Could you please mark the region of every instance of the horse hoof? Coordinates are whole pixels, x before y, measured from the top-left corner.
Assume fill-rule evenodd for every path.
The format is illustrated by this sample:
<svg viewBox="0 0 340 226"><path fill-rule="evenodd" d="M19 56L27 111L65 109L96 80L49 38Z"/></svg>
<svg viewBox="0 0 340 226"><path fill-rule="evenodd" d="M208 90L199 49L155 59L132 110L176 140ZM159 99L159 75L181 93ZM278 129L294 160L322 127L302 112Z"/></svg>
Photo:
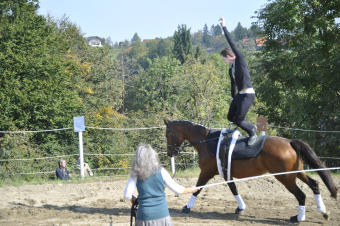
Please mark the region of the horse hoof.
<svg viewBox="0 0 340 226"><path fill-rule="evenodd" d="M236 207L235 214L242 216L240 215L244 215L244 209L240 209L239 206L237 209Z"/></svg>
<svg viewBox="0 0 340 226"><path fill-rule="evenodd" d="M296 214L296 216L292 216L290 219L290 222L293 223L298 223L297 216Z"/></svg>
<svg viewBox="0 0 340 226"><path fill-rule="evenodd" d="M189 208L185 205L182 209L182 213L188 213L186 214L190 213L190 208Z"/></svg>
<svg viewBox="0 0 340 226"><path fill-rule="evenodd" d="M301 221L298 221L297 214L296 216L292 216L290 219L290 222L293 223L298 223Z"/></svg>
<svg viewBox="0 0 340 226"><path fill-rule="evenodd" d="M327 220L329 220L329 215L327 213L323 213L323 218Z"/></svg>

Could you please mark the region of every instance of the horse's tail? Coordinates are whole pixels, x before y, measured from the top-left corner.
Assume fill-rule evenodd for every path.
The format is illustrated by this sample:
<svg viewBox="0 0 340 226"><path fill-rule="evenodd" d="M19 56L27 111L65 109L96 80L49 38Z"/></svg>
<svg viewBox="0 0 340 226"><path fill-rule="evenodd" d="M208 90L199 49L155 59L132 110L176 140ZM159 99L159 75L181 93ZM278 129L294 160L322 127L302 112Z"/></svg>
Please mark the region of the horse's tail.
<svg viewBox="0 0 340 226"><path fill-rule="evenodd" d="M290 143L293 148L294 148L298 155L302 157L302 160L314 169L326 168L322 163L310 146L302 141L298 140L292 140ZM327 187L330 192L332 197L336 199L337 197L337 188L328 170L324 170L320 171L317 171L319 175Z"/></svg>

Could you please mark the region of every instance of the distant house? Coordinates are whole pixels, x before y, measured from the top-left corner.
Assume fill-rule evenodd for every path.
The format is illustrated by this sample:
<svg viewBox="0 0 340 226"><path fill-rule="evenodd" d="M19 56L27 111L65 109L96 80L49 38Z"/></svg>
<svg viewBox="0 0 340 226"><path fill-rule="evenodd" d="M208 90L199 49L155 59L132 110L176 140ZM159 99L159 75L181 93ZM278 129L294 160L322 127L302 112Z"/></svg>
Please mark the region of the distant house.
<svg viewBox="0 0 340 226"><path fill-rule="evenodd" d="M97 47L101 47L105 44L105 40L97 36L92 36L87 38L88 42L89 45L92 46Z"/></svg>
<svg viewBox="0 0 340 226"><path fill-rule="evenodd" d="M265 44L266 40L265 38L257 38L259 39L255 39L255 43L256 49L260 49Z"/></svg>

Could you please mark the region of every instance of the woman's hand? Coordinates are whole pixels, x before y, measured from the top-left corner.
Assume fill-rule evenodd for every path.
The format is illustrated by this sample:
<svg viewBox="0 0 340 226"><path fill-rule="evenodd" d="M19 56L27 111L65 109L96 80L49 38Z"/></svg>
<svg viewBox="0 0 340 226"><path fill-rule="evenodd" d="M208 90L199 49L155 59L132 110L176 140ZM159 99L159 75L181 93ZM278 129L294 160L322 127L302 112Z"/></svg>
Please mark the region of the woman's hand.
<svg viewBox="0 0 340 226"><path fill-rule="evenodd" d="M133 205L134 203L135 202L137 198L136 197L132 195L132 198L130 200Z"/></svg>
<svg viewBox="0 0 340 226"><path fill-rule="evenodd" d="M189 188L185 188L183 193L194 193L198 191L199 190L201 190L195 186L193 186Z"/></svg>

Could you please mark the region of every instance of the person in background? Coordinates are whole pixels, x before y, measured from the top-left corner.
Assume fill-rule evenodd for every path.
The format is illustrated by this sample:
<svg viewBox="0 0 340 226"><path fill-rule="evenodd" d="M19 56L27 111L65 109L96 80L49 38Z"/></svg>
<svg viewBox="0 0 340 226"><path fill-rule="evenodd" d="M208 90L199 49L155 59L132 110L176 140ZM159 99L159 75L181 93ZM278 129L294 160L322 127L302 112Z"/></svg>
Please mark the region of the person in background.
<svg viewBox="0 0 340 226"><path fill-rule="evenodd" d="M153 149L150 145L140 145L137 149L135 155L130 177L124 192L124 197L134 203L137 198L132 194L137 187L138 195L138 202L139 206L137 211L136 222L136 226L147 225L157 226L164 225L172 225L172 223L165 197L165 186L169 187L174 192L179 194L188 193L193 193L200 190L194 186L189 188L186 188L176 183L165 169L160 165L157 153Z"/></svg>
<svg viewBox="0 0 340 226"><path fill-rule="evenodd" d="M87 174L90 176L93 176L93 173L90 167L89 168L89 164L84 162L84 171L88 173ZM80 157L78 157L77 164L76 162L77 166L77 167L80 171Z"/></svg>
<svg viewBox="0 0 340 226"><path fill-rule="evenodd" d="M248 145L254 144L257 136L255 132L257 128L249 122L245 120L248 111L250 107L254 102L255 96L255 92L253 88L247 64L244 56L234 43L226 27L224 18L222 16L220 19L222 28L224 32L226 38L231 48L232 49L227 48L221 51L221 55L225 63L231 66L229 70L229 74L231 81L231 94L233 99L230 105L229 111L227 117L229 121L233 122L249 134Z"/></svg>
<svg viewBox="0 0 340 226"><path fill-rule="evenodd" d="M70 176L69 172L66 167L66 160L65 160L61 158L62 159L59 159L58 163L59 167L56 170L56 175L58 179L67 180L71 179L70 178Z"/></svg>

